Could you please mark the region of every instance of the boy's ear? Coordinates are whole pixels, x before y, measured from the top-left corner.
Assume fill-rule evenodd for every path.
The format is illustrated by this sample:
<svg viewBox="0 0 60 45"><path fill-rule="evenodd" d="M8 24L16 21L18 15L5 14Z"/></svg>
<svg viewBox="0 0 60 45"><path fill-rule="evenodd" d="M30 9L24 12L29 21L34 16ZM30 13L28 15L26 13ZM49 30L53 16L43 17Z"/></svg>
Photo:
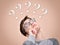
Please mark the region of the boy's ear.
<svg viewBox="0 0 60 45"><path fill-rule="evenodd" d="M28 34L25 36L28 37L30 35Z"/></svg>

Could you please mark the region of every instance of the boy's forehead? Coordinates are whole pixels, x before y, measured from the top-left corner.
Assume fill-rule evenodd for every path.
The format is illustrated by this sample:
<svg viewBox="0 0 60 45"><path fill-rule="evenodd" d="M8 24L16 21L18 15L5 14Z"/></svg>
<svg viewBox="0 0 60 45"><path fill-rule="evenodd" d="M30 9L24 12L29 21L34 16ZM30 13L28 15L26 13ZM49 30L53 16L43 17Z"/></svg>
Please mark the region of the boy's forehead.
<svg viewBox="0 0 60 45"><path fill-rule="evenodd" d="M30 19L26 19L24 23L27 22L29 22Z"/></svg>
<svg viewBox="0 0 60 45"><path fill-rule="evenodd" d="M31 19L26 19L24 23L27 22L31 21L36 22L35 18L29 18Z"/></svg>

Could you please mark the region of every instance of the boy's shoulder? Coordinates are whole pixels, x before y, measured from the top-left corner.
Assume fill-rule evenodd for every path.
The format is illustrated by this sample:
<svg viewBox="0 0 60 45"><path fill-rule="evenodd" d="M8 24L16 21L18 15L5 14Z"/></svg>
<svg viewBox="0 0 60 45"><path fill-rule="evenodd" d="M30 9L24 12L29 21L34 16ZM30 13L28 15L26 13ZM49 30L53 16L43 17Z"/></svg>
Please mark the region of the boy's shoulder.
<svg viewBox="0 0 60 45"><path fill-rule="evenodd" d="M53 38L48 38L50 39L46 39L39 42L41 43L38 44L43 45L59 45L59 43L57 39Z"/></svg>

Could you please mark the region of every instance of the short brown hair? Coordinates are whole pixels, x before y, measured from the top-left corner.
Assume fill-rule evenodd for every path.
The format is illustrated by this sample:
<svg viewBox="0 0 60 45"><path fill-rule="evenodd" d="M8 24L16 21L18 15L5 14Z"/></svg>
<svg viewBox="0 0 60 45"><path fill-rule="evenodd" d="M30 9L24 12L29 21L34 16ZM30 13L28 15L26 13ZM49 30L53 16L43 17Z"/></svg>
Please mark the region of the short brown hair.
<svg viewBox="0 0 60 45"><path fill-rule="evenodd" d="M23 26L23 25L25 21L25 20L30 19L32 19L27 16L25 16L25 18L21 21L20 26L20 32L25 36L28 34L25 30Z"/></svg>

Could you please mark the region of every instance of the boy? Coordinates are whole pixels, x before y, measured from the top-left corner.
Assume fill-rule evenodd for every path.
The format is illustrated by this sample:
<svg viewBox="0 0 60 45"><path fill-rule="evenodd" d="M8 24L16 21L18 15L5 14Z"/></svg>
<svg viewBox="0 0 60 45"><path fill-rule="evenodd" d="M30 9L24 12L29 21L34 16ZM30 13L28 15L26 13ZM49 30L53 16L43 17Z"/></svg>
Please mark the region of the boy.
<svg viewBox="0 0 60 45"><path fill-rule="evenodd" d="M25 45L59 45L57 40L53 38L52 38L46 40L36 41L36 38L40 30L40 28L35 19L33 18L31 18L27 16L21 21L20 26L20 32L25 36L29 38L22 44Z"/></svg>

